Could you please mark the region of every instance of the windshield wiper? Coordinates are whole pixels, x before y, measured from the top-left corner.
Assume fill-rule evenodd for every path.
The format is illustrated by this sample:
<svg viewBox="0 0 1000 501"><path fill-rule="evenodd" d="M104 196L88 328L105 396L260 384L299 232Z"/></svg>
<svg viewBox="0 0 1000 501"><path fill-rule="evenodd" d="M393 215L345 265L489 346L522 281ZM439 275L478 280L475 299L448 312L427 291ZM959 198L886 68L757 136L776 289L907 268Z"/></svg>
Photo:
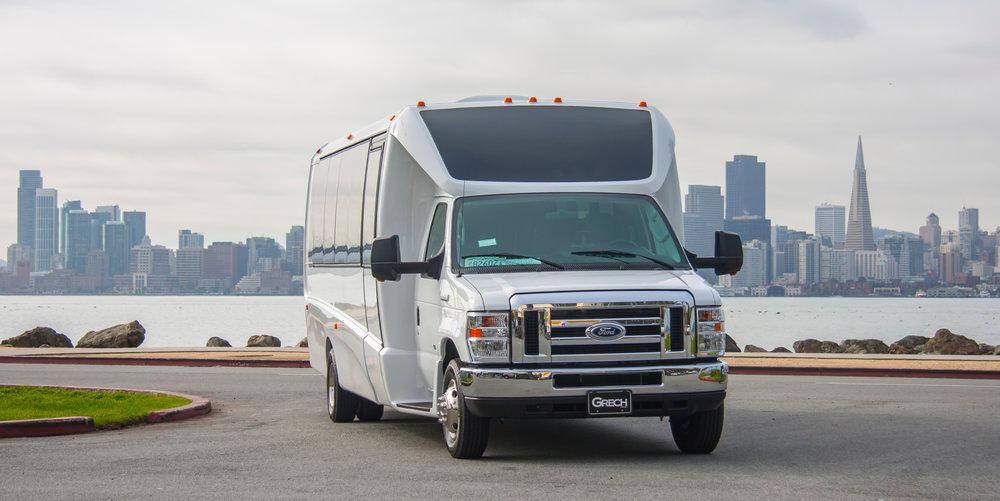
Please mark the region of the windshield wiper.
<svg viewBox="0 0 1000 501"><path fill-rule="evenodd" d="M562 265L552 261L537 257L510 253L500 253L493 253L473 255L466 255L461 257L463 260L468 258L487 257L515 258L522 259L532 259L561 270L566 268Z"/></svg>
<svg viewBox="0 0 1000 501"><path fill-rule="evenodd" d="M614 256L629 257L637 257L646 259L655 263L669 270L675 270L676 266L656 258L650 256L617 250L588 250L584 251L575 251L570 253L574 255L594 256L603 257L614 258Z"/></svg>

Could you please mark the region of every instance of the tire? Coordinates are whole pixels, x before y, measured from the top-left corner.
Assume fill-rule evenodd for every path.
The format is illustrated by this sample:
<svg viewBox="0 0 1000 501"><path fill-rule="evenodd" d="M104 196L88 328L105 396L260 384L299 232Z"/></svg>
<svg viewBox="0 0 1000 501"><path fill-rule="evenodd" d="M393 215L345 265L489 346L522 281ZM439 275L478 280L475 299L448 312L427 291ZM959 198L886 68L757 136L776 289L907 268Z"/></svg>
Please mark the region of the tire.
<svg viewBox="0 0 1000 501"><path fill-rule="evenodd" d="M670 418L671 431L675 442L682 452L689 454L708 454L715 450L721 437L724 419L724 404L722 404L715 410L701 412L688 416L674 416Z"/></svg>
<svg viewBox="0 0 1000 501"><path fill-rule="evenodd" d="M382 418L384 410L384 406L370 401L362 397L358 397L358 407L356 413L358 420L362 422L372 422L380 420Z"/></svg>
<svg viewBox="0 0 1000 501"><path fill-rule="evenodd" d="M352 393L342 388L339 384L339 379L337 373L336 363L331 350L328 356L327 385L327 393L328 413L331 421L340 423L353 421L359 406L358 397Z"/></svg>
<svg viewBox="0 0 1000 501"><path fill-rule="evenodd" d="M476 459L483 455L488 442L490 419L471 414L466 404L458 379L459 367L456 360L451 360L446 368L443 380L442 392L438 399L438 413L444 436L446 446L449 452L453 457L461 459Z"/></svg>

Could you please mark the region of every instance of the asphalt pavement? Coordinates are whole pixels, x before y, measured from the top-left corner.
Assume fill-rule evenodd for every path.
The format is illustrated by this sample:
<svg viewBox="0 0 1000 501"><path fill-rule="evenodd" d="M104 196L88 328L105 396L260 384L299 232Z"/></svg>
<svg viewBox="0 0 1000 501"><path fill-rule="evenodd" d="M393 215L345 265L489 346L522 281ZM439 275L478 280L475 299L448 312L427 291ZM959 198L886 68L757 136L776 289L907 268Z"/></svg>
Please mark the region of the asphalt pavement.
<svg viewBox="0 0 1000 501"><path fill-rule="evenodd" d="M509 421L494 425L484 459L455 461L446 451L437 421L387 411L382 422L334 424L326 417L324 377L309 369L269 368L0 364L0 383L126 387L167 390L205 396L213 400L213 414L188 420L79 435L0 440L0 497L14 499L41 498L64 499L164 497L262 498L330 498L385 497L476 499L516 498L823 498L996 498L1000 455L1000 381L981 380L735 375L730 382L724 435L716 452L706 456L683 456L673 444L667 423L655 418Z"/></svg>

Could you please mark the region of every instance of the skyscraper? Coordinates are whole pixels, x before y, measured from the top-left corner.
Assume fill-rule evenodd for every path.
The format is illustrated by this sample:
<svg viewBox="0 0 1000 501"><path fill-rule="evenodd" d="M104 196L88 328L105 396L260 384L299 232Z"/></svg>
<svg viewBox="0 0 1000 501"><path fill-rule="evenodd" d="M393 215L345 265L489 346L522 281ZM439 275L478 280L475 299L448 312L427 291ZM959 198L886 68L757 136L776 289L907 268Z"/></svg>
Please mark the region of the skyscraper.
<svg viewBox="0 0 1000 501"><path fill-rule="evenodd" d="M267 237L251 237L246 239L246 246L248 250L247 274L253 274L259 272L268 271L280 267L280 261L282 257L283 251L279 244L273 238Z"/></svg>
<svg viewBox="0 0 1000 501"><path fill-rule="evenodd" d="M91 237L91 241L90 245L91 249L100 249L104 250L105 241L103 224L112 221L110 213L97 211L95 210L90 213ZM109 254L109 259L113 259L110 253Z"/></svg>
<svg viewBox="0 0 1000 501"><path fill-rule="evenodd" d="M752 216L765 217L765 162L759 162L756 156L746 155L734 155L733 161L726 162L726 191L725 218L729 219L737 217Z"/></svg>
<svg viewBox="0 0 1000 501"><path fill-rule="evenodd" d="M178 231L178 249L190 247L204 248L204 235L199 233L195 233L188 229L183 229Z"/></svg>
<svg viewBox="0 0 1000 501"><path fill-rule="evenodd" d="M87 256L92 249L90 245L90 212L80 209L75 209L64 213L64 220L62 225L65 229L65 235L63 244L66 261L66 268L74 270L81 274L85 272Z"/></svg>
<svg viewBox="0 0 1000 501"><path fill-rule="evenodd" d="M294 224L286 234L286 257L285 259L288 264L288 271L294 276L298 276L303 275L303 266L304 226Z"/></svg>
<svg viewBox="0 0 1000 501"><path fill-rule="evenodd" d="M142 211L125 211L122 215L123 222L126 224L129 236L129 248L139 245L146 234L146 212Z"/></svg>
<svg viewBox="0 0 1000 501"><path fill-rule="evenodd" d="M979 213L978 208L963 208L959 213L959 237L960 251L963 259L968 260L972 260L976 259L977 250L975 246L979 231Z"/></svg>
<svg viewBox="0 0 1000 501"><path fill-rule="evenodd" d="M873 236L865 167L863 156L861 137L859 135L856 159L853 176L853 184L849 218L847 224L847 235L845 247L849 250L862 251L875 251L876 247Z"/></svg>
<svg viewBox="0 0 1000 501"><path fill-rule="evenodd" d="M59 252L65 255L67 251L66 249L67 245L67 230L66 226L68 213L72 210L81 210L82 208L81 201L78 200L74 201L68 201L63 204L60 213Z"/></svg>
<svg viewBox="0 0 1000 501"><path fill-rule="evenodd" d="M710 256L714 255L715 232L723 229L723 213L724 201L720 186L690 185L685 200L684 225L684 247L689 251L701 256Z"/></svg>
<svg viewBox="0 0 1000 501"><path fill-rule="evenodd" d="M937 215L932 213L927 216L925 225L919 228L919 234L921 239L927 247L936 250L941 244L941 228L939 224L939 219Z"/></svg>
<svg viewBox="0 0 1000 501"><path fill-rule="evenodd" d="M17 223L18 227L17 234L17 244L28 247L33 247L35 236L35 190L43 188L43 181L39 170L20 170L19 175L19 186L17 192Z"/></svg>
<svg viewBox="0 0 1000 501"><path fill-rule="evenodd" d="M96 206L95 212L108 214L110 221L119 221L121 213L119 205L108 205L106 206Z"/></svg>
<svg viewBox="0 0 1000 501"><path fill-rule="evenodd" d="M57 189L35 189L35 206L34 211L35 221L34 225L35 235L33 248L34 254L33 271L48 271L55 268L58 248L58 221L59 209L57 203Z"/></svg>
<svg viewBox="0 0 1000 501"><path fill-rule="evenodd" d="M846 238L845 233L845 207L841 205L833 205L825 203L815 207L815 236L821 240L824 238L829 238L831 247L838 247L845 242Z"/></svg>
<svg viewBox="0 0 1000 501"><path fill-rule="evenodd" d="M129 267L130 248L128 245L128 233L126 223L119 221L110 221L103 224L103 250L107 255L109 264L108 268L110 276L122 275L128 273Z"/></svg>

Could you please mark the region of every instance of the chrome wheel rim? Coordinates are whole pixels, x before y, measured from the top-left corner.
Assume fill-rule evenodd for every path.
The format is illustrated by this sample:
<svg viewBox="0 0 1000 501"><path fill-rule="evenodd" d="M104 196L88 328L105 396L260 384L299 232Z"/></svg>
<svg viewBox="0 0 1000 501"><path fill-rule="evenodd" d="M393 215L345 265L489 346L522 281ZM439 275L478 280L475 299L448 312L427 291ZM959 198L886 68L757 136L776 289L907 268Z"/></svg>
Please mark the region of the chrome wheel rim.
<svg viewBox="0 0 1000 501"><path fill-rule="evenodd" d="M456 444L461 425L457 385L454 378L450 378L445 389L443 394L439 400L441 419L447 445L451 448Z"/></svg>
<svg viewBox="0 0 1000 501"><path fill-rule="evenodd" d="M334 409L336 401L336 390L334 384L333 370L334 370L332 362L328 367L328 413L332 416L334 413Z"/></svg>

